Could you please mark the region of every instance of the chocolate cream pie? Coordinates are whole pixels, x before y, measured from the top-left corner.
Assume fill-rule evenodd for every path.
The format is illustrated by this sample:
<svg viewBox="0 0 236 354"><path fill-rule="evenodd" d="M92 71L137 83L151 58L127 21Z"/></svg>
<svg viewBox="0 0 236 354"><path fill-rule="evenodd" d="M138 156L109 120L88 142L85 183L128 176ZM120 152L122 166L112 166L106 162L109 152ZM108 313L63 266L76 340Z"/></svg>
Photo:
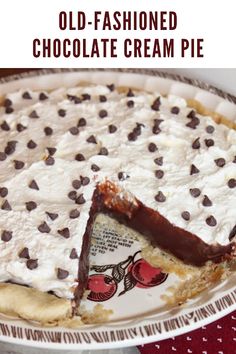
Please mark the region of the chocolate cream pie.
<svg viewBox="0 0 236 354"><path fill-rule="evenodd" d="M160 248L184 264L201 267L207 264L220 264L231 261L235 253L236 219L235 215L236 195L236 134L233 123L222 121L216 115L212 117L199 114L199 109L190 108L184 99L172 96L163 97L158 94L131 89L117 88L113 85L84 85L80 87L43 92L24 90L11 93L2 99L0 110L0 271L0 312L46 323L53 323L70 318L77 314L77 309L87 285L91 231L97 212L105 213L142 234L151 241L152 246Z"/></svg>

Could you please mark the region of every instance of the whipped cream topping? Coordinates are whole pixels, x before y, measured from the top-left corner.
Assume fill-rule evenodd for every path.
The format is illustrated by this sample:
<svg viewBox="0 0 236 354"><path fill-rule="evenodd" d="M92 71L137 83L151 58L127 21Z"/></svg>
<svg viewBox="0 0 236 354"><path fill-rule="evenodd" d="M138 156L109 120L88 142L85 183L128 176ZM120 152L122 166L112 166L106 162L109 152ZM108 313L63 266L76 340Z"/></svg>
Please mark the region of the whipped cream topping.
<svg viewBox="0 0 236 354"><path fill-rule="evenodd" d="M138 91L122 92L111 87L96 85L92 85L41 93L29 90L12 93L7 96L6 107L0 107L0 209L0 281L11 281L32 286L42 291L52 291L59 296L72 298L78 275L78 260L96 183L109 179L132 194L147 206L159 212L175 225L195 234L206 243L226 245L234 239L236 220L235 216L236 190L236 132L223 125L218 125L209 117L202 117L188 107L184 99L172 96L164 99L158 92L150 93Z"/></svg>

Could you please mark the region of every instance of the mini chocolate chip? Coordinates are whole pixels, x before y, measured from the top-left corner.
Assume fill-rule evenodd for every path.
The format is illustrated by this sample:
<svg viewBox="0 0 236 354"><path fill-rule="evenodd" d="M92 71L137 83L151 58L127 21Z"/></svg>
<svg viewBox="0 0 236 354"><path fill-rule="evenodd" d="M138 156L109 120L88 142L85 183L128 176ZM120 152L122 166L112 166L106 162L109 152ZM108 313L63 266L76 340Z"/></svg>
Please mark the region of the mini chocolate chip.
<svg viewBox="0 0 236 354"><path fill-rule="evenodd" d="M59 109L58 111L58 115L61 117L65 117L66 115L66 110L64 109Z"/></svg>
<svg viewBox="0 0 236 354"><path fill-rule="evenodd" d="M30 258L29 253L29 249L26 247L24 247L19 253L19 255L18 253L19 258L24 258L29 259Z"/></svg>
<svg viewBox="0 0 236 354"><path fill-rule="evenodd" d="M84 204L86 201L84 198L83 194L80 194L76 200L76 204Z"/></svg>
<svg viewBox="0 0 236 354"><path fill-rule="evenodd" d="M99 152L98 155L102 155L107 156L109 154L107 148L103 147L102 147Z"/></svg>
<svg viewBox="0 0 236 354"><path fill-rule="evenodd" d="M197 113L193 110L192 110L188 113L187 118L195 118L196 114Z"/></svg>
<svg viewBox="0 0 236 354"><path fill-rule="evenodd" d="M60 280L62 280L68 277L69 276L69 272L63 269L59 268L57 270L57 278Z"/></svg>
<svg viewBox="0 0 236 354"><path fill-rule="evenodd" d="M3 106L6 107L10 107L13 103L9 98L6 98L3 103Z"/></svg>
<svg viewBox="0 0 236 354"><path fill-rule="evenodd" d="M62 230L57 230L58 234L59 234L65 238L66 238L66 239L70 237L70 233L69 228L65 227L67 228L60 229Z"/></svg>
<svg viewBox="0 0 236 354"><path fill-rule="evenodd" d="M73 180L72 183L73 188L77 190L78 189L81 187L81 181L79 180Z"/></svg>
<svg viewBox="0 0 236 354"><path fill-rule="evenodd" d="M193 141L192 146L193 149L200 149L201 145L199 140L201 139L199 137Z"/></svg>
<svg viewBox="0 0 236 354"><path fill-rule="evenodd" d="M28 202L24 203L26 204L26 209L29 211L31 211L37 208L37 204L33 201Z"/></svg>
<svg viewBox="0 0 236 354"><path fill-rule="evenodd" d="M159 127L160 125L163 121L163 119L154 119L154 125L155 127Z"/></svg>
<svg viewBox="0 0 236 354"><path fill-rule="evenodd" d="M8 155L4 152L0 152L0 161L2 161L6 160L7 156Z"/></svg>
<svg viewBox="0 0 236 354"><path fill-rule="evenodd" d="M82 127L86 126L87 122L86 122L85 118L80 118L77 125L78 127Z"/></svg>
<svg viewBox="0 0 236 354"><path fill-rule="evenodd" d="M214 146L214 140L212 139L205 139L204 142L205 140L205 145L208 147Z"/></svg>
<svg viewBox="0 0 236 354"><path fill-rule="evenodd" d="M1 208L3 210L11 211L12 209L11 205L9 204L8 200L5 200L2 205Z"/></svg>
<svg viewBox="0 0 236 354"><path fill-rule="evenodd" d="M236 163L236 156L235 156L232 162L235 163Z"/></svg>
<svg viewBox="0 0 236 354"><path fill-rule="evenodd" d="M10 114L14 112L14 109L11 107L6 107L5 109L5 113L8 114Z"/></svg>
<svg viewBox="0 0 236 354"><path fill-rule="evenodd" d="M49 155L53 156L56 152L58 150L56 148L52 147L48 147L46 148L48 151Z"/></svg>
<svg viewBox="0 0 236 354"><path fill-rule="evenodd" d="M91 99L91 95L87 93L84 93L80 96L82 96L82 100L85 101L86 100L90 100Z"/></svg>
<svg viewBox="0 0 236 354"><path fill-rule="evenodd" d="M79 104L83 101L78 97L73 95L67 94L68 101L69 100L74 102L74 104Z"/></svg>
<svg viewBox="0 0 236 354"><path fill-rule="evenodd" d="M137 140L137 134L134 132L130 132L128 135L128 139L129 141L133 141Z"/></svg>
<svg viewBox="0 0 236 354"><path fill-rule="evenodd" d="M186 126L192 129L196 129L196 128L200 123L200 122L199 118L195 117L193 119L192 117L190 122L186 124Z"/></svg>
<svg viewBox="0 0 236 354"><path fill-rule="evenodd" d="M78 256L77 252L75 248L74 247L71 251L70 256L68 256L72 259L77 259L78 257Z"/></svg>
<svg viewBox="0 0 236 354"><path fill-rule="evenodd" d="M156 196L155 195L155 200L158 202L165 202L166 200L166 198L164 194L163 194L160 190Z"/></svg>
<svg viewBox="0 0 236 354"><path fill-rule="evenodd" d="M194 198L198 198L196 197L200 196L201 192L200 189L196 188L192 188L191 190L190 188L190 193Z"/></svg>
<svg viewBox="0 0 236 354"><path fill-rule="evenodd" d="M74 209L70 211L69 216L71 219L74 219L79 217L80 215L80 214L79 210L75 209Z"/></svg>
<svg viewBox="0 0 236 354"><path fill-rule="evenodd" d="M50 127L45 127L44 130L46 136L51 136L53 133L53 129Z"/></svg>
<svg viewBox="0 0 236 354"><path fill-rule="evenodd" d="M100 102L106 102L107 100L106 96L102 95L100 95L99 98Z"/></svg>
<svg viewBox="0 0 236 354"><path fill-rule="evenodd" d="M38 185L35 180L32 180L29 184L29 188L36 190L40 190L39 189Z"/></svg>
<svg viewBox="0 0 236 354"><path fill-rule="evenodd" d="M37 145L33 140L31 140L27 143L27 147L30 149L34 149L38 146Z"/></svg>
<svg viewBox="0 0 236 354"><path fill-rule="evenodd" d="M78 128L74 126L75 127L71 127L69 130L69 132L73 135L78 135L79 133L79 129Z"/></svg>
<svg viewBox="0 0 236 354"><path fill-rule="evenodd" d="M129 88L128 92L127 93L127 97L134 97L134 95L133 91Z"/></svg>
<svg viewBox="0 0 236 354"><path fill-rule="evenodd" d="M17 170L19 170L23 168L25 164L23 161L15 160L13 161L14 165L14 168Z"/></svg>
<svg viewBox="0 0 236 354"><path fill-rule="evenodd" d="M23 99L32 99L32 97L29 93L29 91L28 93L27 91L23 93L22 96Z"/></svg>
<svg viewBox="0 0 236 354"><path fill-rule="evenodd" d="M215 130L216 129L212 126L210 125L206 127L206 131L208 134L212 134Z"/></svg>
<svg viewBox="0 0 236 354"><path fill-rule="evenodd" d="M179 107L175 106L174 105L171 109L171 113L173 114L177 114L175 115L179 114L180 111Z"/></svg>
<svg viewBox="0 0 236 354"><path fill-rule="evenodd" d="M215 218L213 218L215 217L211 215L211 217L210 215L207 219L206 217L206 222L209 226L213 227L216 226L217 222Z"/></svg>
<svg viewBox="0 0 236 354"><path fill-rule="evenodd" d="M228 181L228 187L231 188L231 189L236 187L236 179L232 178Z"/></svg>
<svg viewBox="0 0 236 354"><path fill-rule="evenodd" d="M161 97L157 97L153 102L151 106L151 109L155 111L159 111L161 103L160 98Z"/></svg>
<svg viewBox="0 0 236 354"><path fill-rule="evenodd" d="M87 142L95 144L97 144L97 143L96 139L94 135L91 135L91 136L87 138Z"/></svg>
<svg viewBox="0 0 236 354"><path fill-rule="evenodd" d="M1 240L5 242L9 242L12 238L12 233L11 231L3 230L1 234Z"/></svg>
<svg viewBox="0 0 236 354"><path fill-rule="evenodd" d="M45 164L49 166L54 165L55 161L55 159L51 156L49 156L44 160Z"/></svg>
<svg viewBox="0 0 236 354"><path fill-rule="evenodd" d="M155 143L151 143L148 145L148 149L150 152L154 152L158 150L158 149Z"/></svg>
<svg viewBox="0 0 236 354"><path fill-rule="evenodd" d="M54 221L54 220L58 218L59 215L56 213L46 212L46 213L49 217L50 219Z"/></svg>
<svg viewBox="0 0 236 354"><path fill-rule="evenodd" d="M84 155L80 153L79 153L75 156L75 160L80 161L84 161L85 159Z"/></svg>
<svg viewBox="0 0 236 354"><path fill-rule="evenodd" d="M126 173L121 171L121 172L118 173L118 179L121 181L123 181L130 177L130 176L126 174Z"/></svg>
<svg viewBox="0 0 236 354"><path fill-rule="evenodd" d="M10 131L10 127L6 121L3 121L0 126L3 131Z"/></svg>
<svg viewBox="0 0 236 354"><path fill-rule="evenodd" d="M196 174L200 172L198 168L193 164L190 166L190 175Z"/></svg>
<svg viewBox="0 0 236 354"><path fill-rule="evenodd" d="M24 130L28 128L26 127L20 123L19 122L16 126L16 128L18 132L22 132Z"/></svg>
<svg viewBox="0 0 236 354"><path fill-rule="evenodd" d="M155 171L155 175L158 179L162 179L164 175L164 172L161 170L157 170Z"/></svg>
<svg viewBox="0 0 236 354"><path fill-rule="evenodd" d="M118 175L118 179L120 180L124 180L125 178L124 177L124 173L123 172L119 172Z"/></svg>
<svg viewBox="0 0 236 354"><path fill-rule="evenodd" d="M231 231L229 235L229 241L231 241L236 235L236 224Z"/></svg>
<svg viewBox="0 0 236 354"><path fill-rule="evenodd" d="M204 198L202 202L203 206L207 207L212 206L212 202L211 201L206 194L205 196L204 194Z"/></svg>
<svg viewBox="0 0 236 354"><path fill-rule="evenodd" d="M77 192L75 191L70 191L68 194L68 198L72 200L76 200L77 196Z"/></svg>
<svg viewBox="0 0 236 354"><path fill-rule="evenodd" d="M108 112L107 111L103 109L104 110L100 110L99 112L99 116L100 118L104 118L108 116Z"/></svg>
<svg viewBox="0 0 236 354"><path fill-rule="evenodd" d="M34 109L29 115L29 117L34 119L39 118L39 117L36 111Z"/></svg>
<svg viewBox="0 0 236 354"><path fill-rule="evenodd" d="M141 126L140 125L139 126L137 122L136 124L137 126L133 129L133 133L137 136L140 136L142 132L141 130Z"/></svg>
<svg viewBox="0 0 236 354"><path fill-rule="evenodd" d="M115 85L114 84L110 84L106 86L108 87L108 88L111 92L115 90Z"/></svg>
<svg viewBox="0 0 236 354"><path fill-rule="evenodd" d="M14 153L16 148L17 141L9 141L7 144L6 148L5 149L5 153L8 155L10 155Z"/></svg>
<svg viewBox="0 0 236 354"><path fill-rule="evenodd" d="M45 222L44 222L38 226L38 230L42 233L49 233L51 230L47 223Z"/></svg>
<svg viewBox="0 0 236 354"><path fill-rule="evenodd" d="M134 106L134 101L133 100L129 100L128 102L127 100L127 104L128 108L133 108Z"/></svg>
<svg viewBox="0 0 236 354"><path fill-rule="evenodd" d="M26 265L28 269L32 270L37 268L38 266L38 260L36 259L29 259L28 261L27 259Z"/></svg>
<svg viewBox="0 0 236 354"><path fill-rule="evenodd" d="M0 195L3 199L4 198L8 195L8 189L6 187L2 187L1 189L0 187Z"/></svg>
<svg viewBox="0 0 236 354"><path fill-rule="evenodd" d="M159 157L155 159L154 160L155 164L159 165L157 166L162 166L163 164L163 157Z"/></svg>
<svg viewBox="0 0 236 354"><path fill-rule="evenodd" d="M48 99L48 97L45 93L41 92L39 95L39 99L40 101L44 101L44 100Z"/></svg>
<svg viewBox="0 0 236 354"><path fill-rule="evenodd" d="M114 125L112 124L108 126L108 130L110 134L115 133L117 131L117 127Z"/></svg>
<svg viewBox="0 0 236 354"><path fill-rule="evenodd" d="M145 126L145 124L141 123L136 123L137 126L141 128L144 128Z"/></svg>
<svg viewBox="0 0 236 354"><path fill-rule="evenodd" d="M153 134L157 135L158 134L162 131L161 130L158 126L154 126L152 129Z"/></svg>
<svg viewBox="0 0 236 354"><path fill-rule="evenodd" d="M190 219L190 213L187 211L183 211L181 214L182 218L187 221L191 220Z"/></svg>
<svg viewBox="0 0 236 354"><path fill-rule="evenodd" d="M224 158L219 158L214 160L215 164L219 167L223 167L226 163L226 162Z"/></svg>
<svg viewBox="0 0 236 354"><path fill-rule="evenodd" d="M91 170L95 172L98 172L100 170L99 166L95 165L97 164L92 164L91 166Z"/></svg>
<svg viewBox="0 0 236 354"><path fill-rule="evenodd" d="M84 186L88 185L90 183L90 179L87 177L80 176L81 184Z"/></svg>

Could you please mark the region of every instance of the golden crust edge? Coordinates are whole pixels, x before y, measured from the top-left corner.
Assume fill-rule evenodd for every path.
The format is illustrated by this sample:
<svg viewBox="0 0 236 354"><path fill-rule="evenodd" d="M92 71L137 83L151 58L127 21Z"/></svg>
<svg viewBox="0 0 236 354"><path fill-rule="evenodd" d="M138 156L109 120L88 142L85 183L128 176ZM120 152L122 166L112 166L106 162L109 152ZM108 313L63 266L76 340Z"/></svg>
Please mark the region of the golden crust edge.
<svg viewBox="0 0 236 354"><path fill-rule="evenodd" d="M57 297L57 296L40 291L36 289L16 284L8 283L0 283L0 313L8 318L12 319L16 318L25 320L35 325L40 325L44 327L49 327L62 326L68 328L77 328L86 324L106 322L113 311L105 309L102 305L98 304L91 311L87 311L85 308L81 308L78 315L74 316L72 314L72 304L70 300Z"/></svg>
<svg viewBox="0 0 236 354"><path fill-rule="evenodd" d="M209 116L218 124L222 124L228 127L228 128L236 130L236 123L229 119L223 115L216 112L212 111L198 101L194 99L186 99L186 100L188 107L195 109L197 112L203 116Z"/></svg>
<svg viewBox="0 0 236 354"><path fill-rule="evenodd" d="M68 319L72 317L72 308L70 300L59 298L54 295L43 292L36 289L16 284L6 283L0 283L0 313L12 317L16 317L30 321L34 321L46 325L52 323L58 323L64 319Z"/></svg>

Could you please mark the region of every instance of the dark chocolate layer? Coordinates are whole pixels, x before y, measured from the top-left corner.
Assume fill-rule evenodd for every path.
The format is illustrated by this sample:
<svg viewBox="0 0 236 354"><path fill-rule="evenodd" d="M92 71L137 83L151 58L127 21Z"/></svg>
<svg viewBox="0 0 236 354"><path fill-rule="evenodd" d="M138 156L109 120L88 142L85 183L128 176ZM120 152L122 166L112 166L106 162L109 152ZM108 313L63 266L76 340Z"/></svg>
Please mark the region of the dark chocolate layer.
<svg viewBox="0 0 236 354"><path fill-rule="evenodd" d="M230 243L225 246L217 244L211 245L206 243L195 235L171 224L168 220L159 213L147 207L137 200L134 204L116 196L116 191L109 186L100 189L102 200L102 211L110 215L121 223L126 225L142 234L151 240L152 244L166 250L184 262L191 265L201 266L210 260L216 263L228 258L232 253L235 243Z"/></svg>

